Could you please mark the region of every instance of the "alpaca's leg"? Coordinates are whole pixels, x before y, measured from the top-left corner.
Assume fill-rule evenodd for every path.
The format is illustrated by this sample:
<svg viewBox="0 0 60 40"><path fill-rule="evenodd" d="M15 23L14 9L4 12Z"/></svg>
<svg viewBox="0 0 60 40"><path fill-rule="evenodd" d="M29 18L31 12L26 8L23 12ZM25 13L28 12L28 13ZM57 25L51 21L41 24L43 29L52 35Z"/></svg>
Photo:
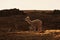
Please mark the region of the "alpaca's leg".
<svg viewBox="0 0 60 40"><path fill-rule="evenodd" d="M42 25L38 25L38 32L42 32Z"/></svg>
<svg viewBox="0 0 60 40"><path fill-rule="evenodd" d="M29 26L29 31L33 31L33 30L32 26Z"/></svg>
<svg viewBox="0 0 60 40"><path fill-rule="evenodd" d="M32 31L36 31L36 27L33 25L31 25L31 29Z"/></svg>
<svg viewBox="0 0 60 40"><path fill-rule="evenodd" d="M36 26L33 26L33 31L36 31Z"/></svg>

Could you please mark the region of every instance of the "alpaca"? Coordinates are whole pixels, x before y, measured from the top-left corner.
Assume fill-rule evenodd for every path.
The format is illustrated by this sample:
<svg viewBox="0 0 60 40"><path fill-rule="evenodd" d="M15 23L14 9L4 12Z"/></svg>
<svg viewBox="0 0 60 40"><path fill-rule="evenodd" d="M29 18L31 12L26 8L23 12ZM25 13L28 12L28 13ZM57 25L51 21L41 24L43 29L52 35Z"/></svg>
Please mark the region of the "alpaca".
<svg viewBox="0 0 60 40"><path fill-rule="evenodd" d="M28 15L25 19L26 22L27 20L27 24L28 22L31 26L30 27L30 31L33 31L31 30L35 31L42 32L42 21L38 19L34 20L31 21L29 16Z"/></svg>

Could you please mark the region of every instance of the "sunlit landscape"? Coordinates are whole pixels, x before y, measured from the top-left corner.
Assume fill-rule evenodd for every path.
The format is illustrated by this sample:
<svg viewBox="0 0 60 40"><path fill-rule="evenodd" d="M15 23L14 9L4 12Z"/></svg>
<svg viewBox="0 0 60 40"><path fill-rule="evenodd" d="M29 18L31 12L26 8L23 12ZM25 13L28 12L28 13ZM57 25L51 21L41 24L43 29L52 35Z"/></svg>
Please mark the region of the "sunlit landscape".
<svg viewBox="0 0 60 40"><path fill-rule="evenodd" d="M8 9L0 10L0 40L59 40L60 38L60 10L21 10L14 8L12 9Z"/></svg>

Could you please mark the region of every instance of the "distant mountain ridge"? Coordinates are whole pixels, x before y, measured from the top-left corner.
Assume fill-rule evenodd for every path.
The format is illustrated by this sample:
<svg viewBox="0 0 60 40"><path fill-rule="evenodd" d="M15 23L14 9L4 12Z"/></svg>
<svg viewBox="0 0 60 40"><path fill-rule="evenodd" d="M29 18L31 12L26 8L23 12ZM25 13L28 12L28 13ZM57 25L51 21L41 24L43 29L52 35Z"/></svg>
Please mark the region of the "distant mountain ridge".
<svg viewBox="0 0 60 40"><path fill-rule="evenodd" d="M0 10L0 17L10 16L15 15L25 15L24 11L22 11L18 9L14 8L15 9L8 9Z"/></svg>

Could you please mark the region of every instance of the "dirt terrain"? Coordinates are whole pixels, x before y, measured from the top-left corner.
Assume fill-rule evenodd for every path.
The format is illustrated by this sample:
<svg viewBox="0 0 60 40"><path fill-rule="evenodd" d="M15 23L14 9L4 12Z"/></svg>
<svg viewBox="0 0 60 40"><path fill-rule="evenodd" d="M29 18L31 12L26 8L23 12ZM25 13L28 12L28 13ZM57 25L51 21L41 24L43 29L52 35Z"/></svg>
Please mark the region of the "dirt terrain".
<svg viewBox="0 0 60 40"><path fill-rule="evenodd" d="M30 31L24 31L16 32L12 32L2 33L0 36L0 40L60 40L60 30L47 30L43 33L36 32Z"/></svg>

